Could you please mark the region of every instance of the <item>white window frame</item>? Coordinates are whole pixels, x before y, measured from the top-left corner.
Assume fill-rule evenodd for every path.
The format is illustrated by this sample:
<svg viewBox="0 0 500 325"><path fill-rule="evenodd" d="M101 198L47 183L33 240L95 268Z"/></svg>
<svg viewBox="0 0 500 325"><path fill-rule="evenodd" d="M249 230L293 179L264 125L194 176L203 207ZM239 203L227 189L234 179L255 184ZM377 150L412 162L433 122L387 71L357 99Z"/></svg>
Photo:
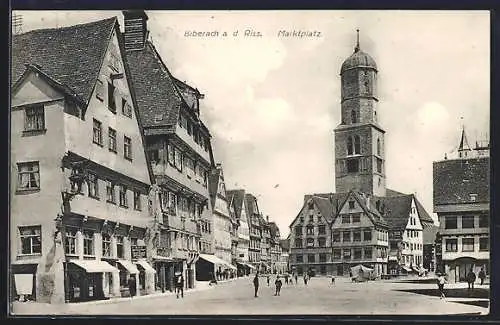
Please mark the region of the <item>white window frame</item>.
<svg viewBox="0 0 500 325"><path fill-rule="evenodd" d="M18 227L20 242L20 255L42 255L42 242L41 225L33 225L31 226L22 226ZM29 242L29 249L25 252L24 247L25 240L28 240L25 242ZM34 243L38 237L38 244L34 244ZM35 252L35 247L40 247Z"/></svg>

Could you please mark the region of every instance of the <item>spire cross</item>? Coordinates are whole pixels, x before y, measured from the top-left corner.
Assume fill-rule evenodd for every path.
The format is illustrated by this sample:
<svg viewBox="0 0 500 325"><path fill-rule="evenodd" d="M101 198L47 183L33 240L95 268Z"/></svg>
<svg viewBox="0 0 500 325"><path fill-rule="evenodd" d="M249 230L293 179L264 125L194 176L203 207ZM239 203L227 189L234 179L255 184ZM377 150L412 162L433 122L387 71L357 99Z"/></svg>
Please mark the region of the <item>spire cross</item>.
<svg viewBox="0 0 500 325"><path fill-rule="evenodd" d="M357 35L357 40L356 44L355 51L356 52L360 50L359 34L359 29L356 29Z"/></svg>

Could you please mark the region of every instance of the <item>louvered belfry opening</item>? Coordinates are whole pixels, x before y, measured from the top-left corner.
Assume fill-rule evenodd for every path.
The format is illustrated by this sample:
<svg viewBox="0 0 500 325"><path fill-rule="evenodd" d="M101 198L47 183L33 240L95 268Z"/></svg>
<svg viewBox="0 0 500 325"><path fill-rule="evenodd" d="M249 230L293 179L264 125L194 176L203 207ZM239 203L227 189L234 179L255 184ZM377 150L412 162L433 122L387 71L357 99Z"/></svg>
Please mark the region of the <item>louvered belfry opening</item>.
<svg viewBox="0 0 500 325"><path fill-rule="evenodd" d="M140 50L144 48L146 40L148 35L147 24L148 17L146 13L142 10L127 10L123 12L125 29L124 38L125 50Z"/></svg>

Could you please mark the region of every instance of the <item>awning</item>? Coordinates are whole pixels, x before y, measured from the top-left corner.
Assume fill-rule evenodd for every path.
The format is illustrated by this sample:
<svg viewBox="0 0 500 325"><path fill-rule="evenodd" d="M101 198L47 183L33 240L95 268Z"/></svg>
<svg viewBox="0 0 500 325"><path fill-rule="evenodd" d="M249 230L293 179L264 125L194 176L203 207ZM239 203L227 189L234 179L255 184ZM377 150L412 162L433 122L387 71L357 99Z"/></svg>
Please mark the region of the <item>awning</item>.
<svg viewBox="0 0 500 325"><path fill-rule="evenodd" d="M226 266L230 269L236 270L238 269L234 266L230 264L226 264Z"/></svg>
<svg viewBox="0 0 500 325"><path fill-rule="evenodd" d="M127 260L118 260L118 264L119 262L129 273L134 274L138 274L139 272L139 271L135 265L131 262Z"/></svg>
<svg viewBox="0 0 500 325"><path fill-rule="evenodd" d="M398 258L395 256L389 256L388 260L391 261L398 261Z"/></svg>
<svg viewBox="0 0 500 325"><path fill-rule="evenodd" d="M200 258L201 258L213 264L218 265L228 265L228 263L214 255L208 254L200 254Z"/></svg>
<svg viewBox="0 0 500 325"><path fill-rule="evenodd" d="M84 269L88 273L93 273L114 272L119 272L119 270L108 263L104 261L92 260L71 260L70 262Z"/></svg>
<svg viewBox="0 0 500 325"><path fill-rule="evenodd" d="M156 273L156 271L147 261L143 260L140 260L135 263L139 265L144 269L146 273Z"/></svg>
<svg viewBox="0 0 500 325"><path fill-rule="evenodd" d="M255 267L254 266L250 264L245 264L251 269L255 269Z"/></svg>
<svg viewBox="0 0 500 325"><path fill-rule="evenodd" d="M406 271L409 272L413 271L410 269L412 268L410 268L406 266L402 265L401 268Z"/></svg>

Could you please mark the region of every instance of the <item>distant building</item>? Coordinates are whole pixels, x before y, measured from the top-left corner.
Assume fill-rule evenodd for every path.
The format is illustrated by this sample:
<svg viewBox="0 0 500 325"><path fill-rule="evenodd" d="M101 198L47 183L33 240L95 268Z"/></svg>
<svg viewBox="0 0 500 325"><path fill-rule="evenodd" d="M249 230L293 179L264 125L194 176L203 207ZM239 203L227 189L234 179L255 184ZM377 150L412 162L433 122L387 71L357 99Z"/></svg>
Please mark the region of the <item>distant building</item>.
<svg viewBox="0 0 500 325"><path fill-rule="evenodd" d="M289 258L290 246L290 242L289 238L285 239L280 239L281 254L280 259L279 265L280 265L279 269L283 272L290 272L290 263Z"/></svg>
<svg viewBox="0 0 500 325"><path fill-rule="evenodd" d="M423 228L434 223L415 195L397 192L386 188L385 149L385 131L379 123L378 108L377 79L378 69L375 59L360 49L359 36L353 54L344 61L340 70L341 85L340 122L334 129L335 145L335 173L336 193L306 194L302 208L290 226L290 266L300 274L309 271L321 274L349 275L350 267L360 264L372 267L377 275L423 272Z"/></svg>
<svg viewBox="0 0 500 325"><path fill-rule="evenodd" d="M430 226L423 229L424 244L423 249L423 267L427 270L431 272L436 272L436 241L437 235L439 228L438 226Z"/></svg>
<svg viewBox="0 0 500 325"><path fill-rule="evenodd" d="M255 266L250 263L250 241L251 243L249 225L247 215L247 210L245 196L245 190L241 189L227 191L228 200L234 209L236 219L238 223L238 230L237 234L238 238L237 251L236 258L238 275L241 276L250 274L252 270L255 270Z"/></svg>
<svg viewBox="0 0 500 325"><path fill-rule="evenodd" d="M442 248L442 260L444 271L448 274L450 281L464 281L467 273L472 269L477 273L482 267L489 275L490 242L489 233L490 217L490 203L489 199L490 173L489 143L485 142L481 143L477 142L475 148L470 147L467 140L465 129L462 129L460 142L457 150L454 155L433 163L433 188L434 210L438 215L440 224L439 231Z"/></svg>
<svg viewBox="0 0 500 325"><path fill-rule="evenodd" d="M258 270L260 270L261 260L261 242L262 238L261 227L261 215L258 206L256 197L250 193L246 193L244 198L245 202L246 214L249 226L249 235L250 239L249 248L249 262L252 266Z"/></svg>
<svg viewBox="0 0 500 325"><path fill-rule="evenodd" d="M263 272L271 272L271 263L270 257L271 259L270 253L271 247L270 242L271 238L269 220L269 215L264 218L261 214L259 217L261 235L261 239L260 270Z"/></svg>
<svg viewBox="0 0 500 325"><path fill-rule="evenodd" d="M281 257L282 251L280 242L281 236L279 228L275 222L269 222L270 238L270 248L269 263L271 268L271 272L275 272L279 273L284 271L281 262Z"/></svg>

